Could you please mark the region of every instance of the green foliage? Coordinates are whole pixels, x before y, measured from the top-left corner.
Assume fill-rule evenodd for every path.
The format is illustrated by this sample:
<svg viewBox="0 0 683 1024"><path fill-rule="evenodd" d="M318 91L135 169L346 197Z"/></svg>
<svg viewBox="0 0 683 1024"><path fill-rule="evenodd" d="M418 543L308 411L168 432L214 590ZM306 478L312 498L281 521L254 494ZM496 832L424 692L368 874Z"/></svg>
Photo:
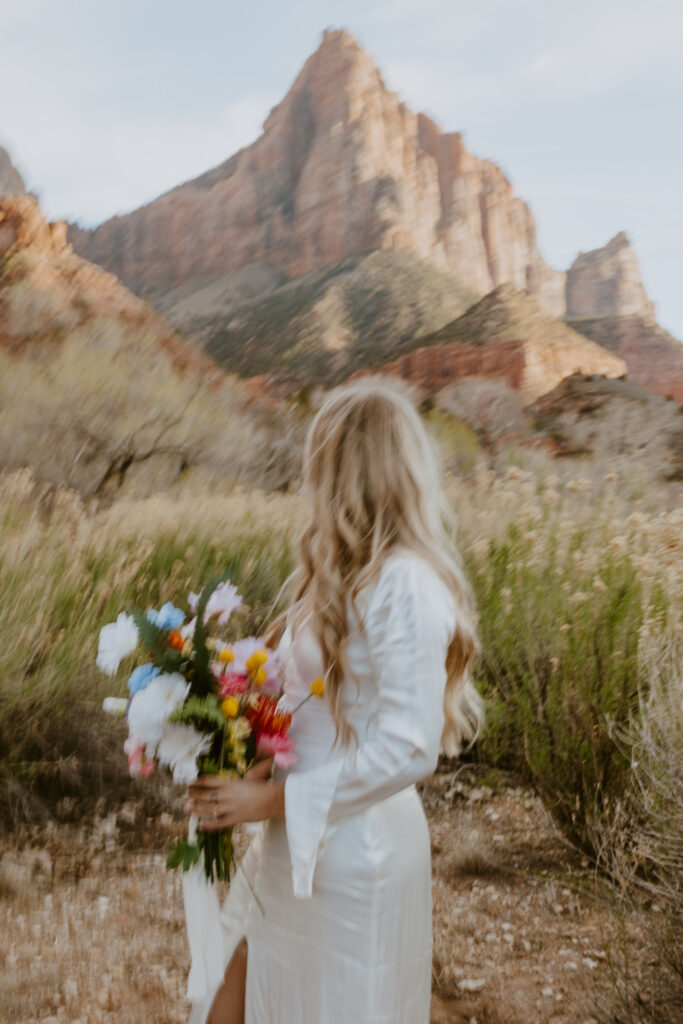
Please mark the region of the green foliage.
<svg viewBox="0 0 683 1024"><path fill-rule="evenodd" d="M193 843L189 843L186 838L182 838L174 843L169 845L168 849L166 865L167 869L175 869L182 866L183 871L187 871L191 867L198 862L201 852L201 848L199 842Z"/></svg>
<svg viewBox="0 0 683 1024"><path fill-rule="evenodd" d="M180 672L183 659L179 652L168 645L169 630L160 628L150 621L145 614L136 608L131 608L129 612L136 624L142 645L149 654L152 662L165 673Z"/></svg>
<svg viewBox="0 0 683 1024"><path fill-rule="evenodd" d="M204 696L199 696L192 694L187 698L183 706L173 713L171 721L195 725L200 731L209 732L218 729L222 730L225 725L225 719L221 712L218 698L213 693L209 693Z"/></svg>
<svg viewBox="0 0 683 1024"><path fill-rule="evenodd" d="M226 882L230 879L230 872L235 861L232 840L232 829L220 832L198 832L196 842L192 844L184 837L169 845L166 865L169 871L181 867L183 871L187 871L198 862L202 854L206 878Z"/></svg>

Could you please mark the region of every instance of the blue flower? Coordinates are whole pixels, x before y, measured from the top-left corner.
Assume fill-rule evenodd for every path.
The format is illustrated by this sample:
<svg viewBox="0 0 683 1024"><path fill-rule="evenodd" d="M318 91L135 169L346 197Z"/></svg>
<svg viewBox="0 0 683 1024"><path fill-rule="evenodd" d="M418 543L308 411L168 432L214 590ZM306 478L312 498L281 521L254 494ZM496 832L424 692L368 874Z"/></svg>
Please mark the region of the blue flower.
<svg viewBox="0 0 683 1024"><path fill-rule="evenodd" d="M151 663L146 663L137 667L131 675L128 681L128 688L131 695L146 688L151 681L160 673L160 669L155 666Z"/></svg>
<svg viewBox="0 0 683 1024"><path fill-rule="evenodd" d="M177 630L183 623L186 617L183 612L168 602L158 611L152 608L148 609L147 614L148 620L161 629Z"/></svg>

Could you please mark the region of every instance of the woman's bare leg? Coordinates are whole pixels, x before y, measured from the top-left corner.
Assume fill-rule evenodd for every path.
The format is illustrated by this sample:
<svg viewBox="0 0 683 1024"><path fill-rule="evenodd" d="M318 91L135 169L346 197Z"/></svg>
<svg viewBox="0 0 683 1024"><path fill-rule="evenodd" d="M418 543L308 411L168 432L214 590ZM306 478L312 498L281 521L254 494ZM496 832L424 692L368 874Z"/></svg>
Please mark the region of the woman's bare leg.
<svg viewBox="0 0 683 1024"><path fill-rule="evenodd" d="M248 947L244 937L239 943L226 969L224 979L216 994L207 1018L206 1024L244 1024L245 1010L246 982Z"/></svg>

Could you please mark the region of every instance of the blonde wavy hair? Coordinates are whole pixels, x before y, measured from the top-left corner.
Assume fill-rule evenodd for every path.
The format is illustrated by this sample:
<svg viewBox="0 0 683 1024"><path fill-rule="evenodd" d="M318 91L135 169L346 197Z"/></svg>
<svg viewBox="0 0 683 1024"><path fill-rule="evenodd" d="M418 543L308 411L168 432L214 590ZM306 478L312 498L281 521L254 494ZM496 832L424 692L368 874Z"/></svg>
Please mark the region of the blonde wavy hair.
<svg viewBox="0 0 683 1024"><path fill-rule="evenodd" d="M272 623L265 638L272 647L278 642L288 621L293 634L310 615L321 650L324 669L325 695L336 725L336 740L347 746L355 733L342 711L342 682L349 671L345 651L349 636L346 599L350 596L355 610L358 592L375 581L386 558L396 547L407 548L426 559L453 593L456 607L456 629L447 653L442 747L449 756L459 753L465 740L474 741L483 722L483 703L470 678L470 663L479 646L472 595L454 542L455 518L443 492L438 455L412 403L396 386L382 378L366 377L331 391L310 426L305 443L303 491L310 501L310 519L301 537L299 565L284 585L293 592L292 606Z"/></svg>

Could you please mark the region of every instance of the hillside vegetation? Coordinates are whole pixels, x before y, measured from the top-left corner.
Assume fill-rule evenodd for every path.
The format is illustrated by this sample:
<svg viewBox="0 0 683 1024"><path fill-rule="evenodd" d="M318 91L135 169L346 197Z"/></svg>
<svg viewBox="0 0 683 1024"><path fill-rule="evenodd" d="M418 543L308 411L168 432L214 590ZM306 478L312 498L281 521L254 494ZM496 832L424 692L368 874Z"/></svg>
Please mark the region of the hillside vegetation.
<svg viewBox="0 0 683 1024"><path fill-rule="evenodd" d="M0 468L31 467L39 479L75 489L84 497L110 501L122 493L141 495L195 480L248 481L266 488L286 486L298 472L296 439L300 433L299 420L274 403L266 403L220 369L110 275L74 256L60 235L58 225L47 225L32 197L0 197L0 221L4 230L0 245Z"/></svg>
<svg viewBox="0 0 683 1024"><path fill-rule="evenodd" d="M207 352L225 367L244 376L267 374L329 384L338 382L360 367L375 367L392 358L397 350L419 335L437 329L457 316L473 301L474 295L452 278L406 251L384 249L361 257L353 257L288 282L276 284L268 291L248 300L232 279L208 285L207 302L202 313L197 312L198 304L182 293L173 304L163 303L165 314L183 331L203 342ZM269 280L261 273L260 280Z"/></svg>

